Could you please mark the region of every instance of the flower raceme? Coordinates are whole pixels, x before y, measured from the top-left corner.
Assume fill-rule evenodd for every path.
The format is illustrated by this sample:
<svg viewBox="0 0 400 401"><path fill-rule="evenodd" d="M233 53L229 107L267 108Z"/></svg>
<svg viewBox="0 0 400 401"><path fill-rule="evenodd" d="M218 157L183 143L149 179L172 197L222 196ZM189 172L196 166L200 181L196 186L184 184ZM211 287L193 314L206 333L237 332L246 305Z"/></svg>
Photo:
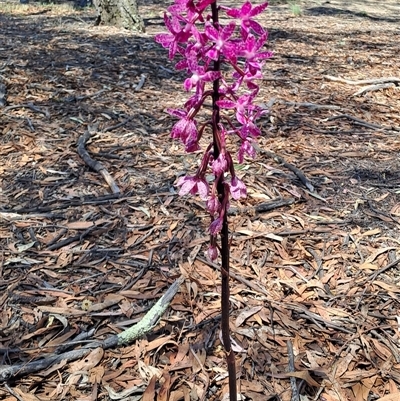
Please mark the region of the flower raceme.
<svg viewBox="0 0 400 401"><path fill-rule="evenodd" d="M255 157L255 150L252 143L260 133L255 121L266 111L254 103L259 87L256 81L262 77L262 69L264 61L272 56L271 52L263 50L267 37L267 32L254 18L266 9L267 3L254 6L247 0L240 8L218 7L216 0L176 0L168 9L164 16L165 25L169 32L156 35L155 40L169 50L169 59L179 55L180 59L174 67L178 70L185 70L188 76L183 85L184 89L192 94L185 104L183 109L169 109L168 112L179 119L172 128L171 137L182 141L187 152L194 152L200 150L200 140L207 127L211 128L212 138L203 156L199 167L195 175L182 177L178 181L181 195L191 194L200 196L205 202L212 219L209 229L211 236L211 243L208 254L211 259L217 258L216 237L222 229L223 221L229 206L229 194L235 200L246 197L246 186L236 175L231 154L226 145L238 144L237 160L242 163L245 155ZM207 97L213 100L212 116L207 119L197 117ZM230 21L225 25L221 24L214 10L222 11ZM206 177L209 168L215 178L210 181ZM224 64L231 68L220 68ZM227 136L231 137L227 143Z"/></svg>

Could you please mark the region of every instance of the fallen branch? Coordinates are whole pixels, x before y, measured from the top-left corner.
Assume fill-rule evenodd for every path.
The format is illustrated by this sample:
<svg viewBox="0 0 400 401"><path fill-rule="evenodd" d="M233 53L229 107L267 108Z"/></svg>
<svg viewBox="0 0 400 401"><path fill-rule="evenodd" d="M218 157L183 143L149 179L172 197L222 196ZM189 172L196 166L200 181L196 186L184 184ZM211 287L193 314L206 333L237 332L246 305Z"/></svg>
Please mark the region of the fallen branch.
<svg viewBox="0 0 400 401"><path fill-rule="evenodd" d="M90 126L88 130L79 138L77 148L78 153L85 163L91 168L95 171L101 174L111 189L114 194L119 194L120 190L114 180L106 169L101 162L96 161L91 158L85 147L85 146L91 135L90 130Z"/></svg>
<svg viewBox="0 0 400 401"><path fill-rule="evenodd" d="M51 354L42 359L26 363L10 366L0 367L0 382L6 382L12 378L24 376L33 373L46 369L55 364L63 362L70 362L84 357L89 354L92 350L99 347L105 350L111 348L129 344L151 331L156 325L168 307L184 280L181 276L173 283L167 291L146 314L140 322L117 335L114 335L102 341L94 341L77 350L74 350L60 354Z"/></svg>
<svg viewBox="0 0 400 401"><path fill-rule="evenodd" d="M400 78L396 77L389 77L377 78L361 80L348 80L343 78L326 75L324 77L329 80L339 82L345 83L349 85L369 85L385 83L389 82L396 83L400 83Z"/></svg>

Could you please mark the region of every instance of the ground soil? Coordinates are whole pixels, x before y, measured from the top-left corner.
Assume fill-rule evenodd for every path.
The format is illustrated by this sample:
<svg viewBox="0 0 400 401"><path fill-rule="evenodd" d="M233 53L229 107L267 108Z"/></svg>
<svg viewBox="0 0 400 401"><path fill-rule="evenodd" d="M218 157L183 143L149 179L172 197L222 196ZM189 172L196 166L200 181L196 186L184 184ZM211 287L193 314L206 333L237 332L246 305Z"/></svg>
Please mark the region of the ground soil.
<svg viewBox="0 0 400 401"><path fill-rule="evenodd" d="M0 399L52 400L221 400L227 391L226 361L219 333L220 309L220 274L217 266L206 260L209 218L200 199L177 196L177 177L195 172L198 155L188 155L168 135L175 120L164 111L169 107L180 107L188 96L182 89L183 74L175 72L165 50L153 42L154 33L162 31L163 1L141 1L141 11L148 29L145 35L110 27L94 26L95 14L93 10L76 10L58 5L23 5L0 3L0 158L0 374L6 366L22 364L21 371L0 388ZM400 115L400 7L398 1L299 1L301 13L282 1L274 1L260 20L269 32L268 48L275 54L266 64L259 100L270 112L258 122L263 132L257 157L236 168L248 188L248 199L232 203L230 214L232 271L231 322L241 393L246 400L400 400L399 264L400 250ZM52 353L81 347L73 342L81 332L94 341L119 333L140 320L179 275L186 278L167 312L152 331L129 346L94 351L85 358L24 375L22 366L33 360L49 358ZM91 134L86 150L113 179L121 193L113 193L101 173L90 168L76 151L79 138L86 132ZM353 81L389 78L384 87L366 87L371 84Z"/></svg>

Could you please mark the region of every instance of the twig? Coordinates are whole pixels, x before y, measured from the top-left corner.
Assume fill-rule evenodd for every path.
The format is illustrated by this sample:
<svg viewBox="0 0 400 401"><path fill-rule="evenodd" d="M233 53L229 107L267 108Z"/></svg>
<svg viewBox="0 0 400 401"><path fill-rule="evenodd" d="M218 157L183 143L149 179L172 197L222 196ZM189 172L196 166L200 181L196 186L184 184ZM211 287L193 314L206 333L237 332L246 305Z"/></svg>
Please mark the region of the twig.
<svg viewBox="0 0 400 401"><path fill-rule="evenodd" d="M284 306L287 309L295 311L299 314L299 316L304 318L313 322L322 329L318 321L326 326L326 327L346 333L351 334L355 332L348 329L337 324L331 322L324 319L319 315L310 311L306 308L302 306L291 303L285 303Z"/></svg>
<svg viewBox="0 0 400 401"><path fill-rule="evenodd" d="M400 78L396 77L389 77L377 78L361 80L348 80L343 78L326 75L325 78L332 81L340 82L345 83L349 85L360 85L377 84L389 82L400 82Z"/></svg>
<svg viewBox="0 0 400 401"><path fill-rule="evenodd" d="M107 127L103 129L103 132L108 132L116 129L121 127L125 125L133 119L133 117L130 117L121 122L112 126Z"/></svg>
<svg viewBox="0 0 400 401"><path fill-rule="evenodd" d="M382 130L388 130L392 129L388 127L387 128L377 124L367 122L367 121L358 118L347 114L341 114L339 115L330 117L325 120L327 121L331 121L337 119L346 118L353 121L357 124L366 127L366 128Z"/></svg>
<svg viewBox="0 0 400 401"><path fill-rule="evenodd" d="M362 88L353 94L353 96L358 96L365 93L378 90L392 87L396 87L397 86L393 83L383 83L381 84L369 85Z"/></svg>
<svg viewBox="0 0 400 401"><path fill-rule="evenodd" d="M310 192L314 192L315 191L314 187L311 183L305 176L303 172L296 167L291 164L286 162L282 157L274 153L260 148L257 144L253 144L254 148L259 152L264 154L273 159L277 162L293 172L300 180L303 184Z"/></svg>
<svg viewBox="0 0 400 401"><path fill-rule="evenodd" d="M287 199L279 199L274 201L262 203L257 205L253 207L237 208L230 208L228 211L228 215L236 215L244 213L253 213L251 212L259 213L266 212L278 208L291 205L296 202L294 198L289 198Z"/></svg>
<svg viewBox="0 0 400 401"><path fill-rule="evenodd" d="M369 280L374 281L377 277L377 276L394 267L398 264L400 263L400 257L399 257L385 266L371 274L370 275L368 278L368 282Z"/></svg>
<svg viewBox="0 0 400 401"><path fill-rule="evenodd" d="M14 109L23 108L27 108L37 113L43 114L44 115L48 118L50 118L50 113L46 110L42 110L36 106L35 106L31 103L26 103L28 104L16 105L8 106L4 108L4 112Z"/></svg>
<svg viewBox="0 0 400 401"><path fill-rule="evenodd" d="M141 74L140 79L140 80L134 89L136 91L140 90L143 86L147 77L147 75L145 74Z"/></svg>
<svg viewBox="0 0 400 401"><path fill-rule="evenodd" d="M101 196L96 197L90 196L86 196L82 198L77 198L65 201L57 205L58 200L47 202L45 203L49 206L39 206L31 208L27 208L13 209L7 210L1 209L0 212L6 217L8 213L9 218L19 218L23 219L44 217L53 218L47 215L37 214L30 214L31 213L47 212L60 209L66 209L70 207L73 207L85 205L95 205L108 204L111 202L109 201L118 200L120 201L129 199L129 197L121 198L121 194L109 194ZM28 215L24 215L20 213L29 213ZM10 214L15 214L15 216L10 216Z"/></svg>
<svg viewBox="0 0 400 401"><path fill-rule="evenodd" d="M117 335L112 336L103 341L94 341L77 350L66 352L62 354L51 354L42 359L22 364L0 367L0 382L5 382L12 378L23 376L43 370L62 361L70 362L82 358L89 354L92 349L100 347L105 350L111 348L129 344L151 331L157 323L168 307L171 301L177 293L180 286L183 282L184 278L180 277L172 284L166 292L147 313L140 322Z"/></svg>
<svg viewBox="0 0 400 401"><path fill-rule="evenodd" d="M5 383L4 386L7 391L18 400L21 401L25 401L24 399L17 394L14 390L9 387L7 383Z"/></svg>
<svg viewBox="0 0 400 401"><path fill-rule="evenodd" d="M289 362L289 372L295 372L294 359L294 355L292 342L289 339L287 342L287 346ZM300 400L296 380L296 378L292 376L291 375L290 380L292 391L291 401L298 401Z"/></svg>
<svg viewBox="0 0 400 401"><path fill-rule="evenodd" d="M0 107L4 107L6 105L7 101L7 88L5 84L0 83Z"/></svg>
<svg viewBox="0 0 400 401"><path fill-rule="evenodd" d="M90 130L90 126L88 130L80 137L78 141L77 148L78 153L85 163L91 168L95 171L101 174L111 189L114 194L119 194L120 190L116 184L114 180L106 169L101 162L96 161L91 158L85 147L85 146L91 135Z"/></svg>
<svg viewBox="0 0 400 401"><path fill-rule="evenodd" d="M305 126L309 127L312 131L319 133L330 135L355 135L353 134L360 135L369 135L369 133L363 132L358 132L354 130L345 131L341 129L330 130L326 130L320 129L311 124L305 122Z"/></svg>
<svg viewBox="0 0 400 401"><path fill-rule="evenodd" d="M280 103L290 106L304 107L314 109L326 109L337 110L341 108L340 106L332 105L325 105L312 103L306 102L297 102L281 101Z"/></svg>

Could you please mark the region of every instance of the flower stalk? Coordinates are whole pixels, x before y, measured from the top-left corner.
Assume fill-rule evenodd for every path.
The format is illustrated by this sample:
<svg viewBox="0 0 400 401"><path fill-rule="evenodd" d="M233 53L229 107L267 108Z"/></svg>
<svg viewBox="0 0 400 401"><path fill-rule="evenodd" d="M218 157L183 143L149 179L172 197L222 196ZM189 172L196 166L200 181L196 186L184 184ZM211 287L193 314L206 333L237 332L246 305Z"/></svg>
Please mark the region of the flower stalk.
<svg viewBox="0 0 400 401"><path fill-rule="evenodd" d="M184 89L193 94L186 102L183 109L171 109L166 111L179 119L172 128L171 137L181 140L187 152L195 152L200 151L210 124L212 140L207 144L198 169L194 176L181 177L176 184L180 187L179 195L199 195L206 203L211 220L209 228L210 238L208 256L212 261L221 256L221 274L222 278L221 299L222 322L221 326L223 343L226 353L229 377L230 401L237 401L237 391L235 358L231 343L229 324L230 303L229 272L229 234L227 214L230 196L235 200L247 197L246 185L236 175L231 152L226 145L238 144L237 161L242 164L246 156L254 157L256 152L252 144L261 133L255 121L267 111L253 103L260 89L255 80L262 78L262 68L264 61L272 56L271 52L262 50L267 38L266 30L253 18L265 10L267 2L253 7L250 1L245 1L242 7L236 9L218 5L218 0L175 0L174 4L168 7L164 17L165 24L170 33L157 34L155 40L169 50L170 60L178 54L182 57L174 67L178 70L186 70L188 77L184 82ZM210 96L212 101L212 114L198 128L202 107L205 101ZM223 26L219 19L220 11L231 21ZM232 67L227 74L221 68L223 64ZM210 169L214 178L210 181L207 174ZM205 88L212 83L212 90ZM228 135L232 138L227 142Z"/></svg>

